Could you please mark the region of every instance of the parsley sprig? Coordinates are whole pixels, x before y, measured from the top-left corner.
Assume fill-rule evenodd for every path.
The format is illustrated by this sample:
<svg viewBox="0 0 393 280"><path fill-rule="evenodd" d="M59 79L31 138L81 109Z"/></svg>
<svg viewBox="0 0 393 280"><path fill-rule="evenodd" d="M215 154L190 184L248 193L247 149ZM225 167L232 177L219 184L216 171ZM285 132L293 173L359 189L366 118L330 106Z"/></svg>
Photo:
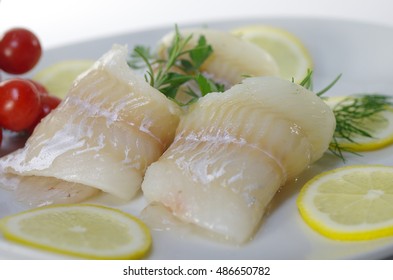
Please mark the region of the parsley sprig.
<svg viewBox="0 0 393 280"><path fill-rule="evenodd" d="M196 101L201 96L203 96L211 92L224 91L224 85L217 83L213 80L203 75L200 71L200 67L209 57L213 52L212 46L207 43L206 39L203 35L199 37L197 44L190 49L188 44L192 38L192 34L184 38L176 26L174 37L169 47L167 48L166 59L160 58L156 54L152 53L149 47L141 46L136 46L131 54L130 59L128 63L131 68L136 69L146 68L145 80L152 86L157 89L169 98L184 106ZM187 86L185 92L190 96L190 100L186 103L182 103L176 99L178 92L183 86ZM198 92L189 84L196 83Z"/></svg>

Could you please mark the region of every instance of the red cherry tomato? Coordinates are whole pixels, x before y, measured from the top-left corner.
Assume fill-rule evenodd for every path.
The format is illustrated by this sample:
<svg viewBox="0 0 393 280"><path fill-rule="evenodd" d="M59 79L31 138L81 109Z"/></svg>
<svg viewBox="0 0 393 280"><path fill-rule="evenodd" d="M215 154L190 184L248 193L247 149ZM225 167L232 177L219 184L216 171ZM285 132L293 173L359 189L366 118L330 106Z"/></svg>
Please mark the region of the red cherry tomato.
<svg viewBox="0 0 393 280"><path fill-rule="evenodd" d="M39 41L35 34L28 30L23 28L13 28L6 32L0 42L0 67L2 70L11 74L22 74L32 69L37 63L41 57L42 49Z"/></svg>
<svg viewBox="0 0 393 280"><path fill-rule="evenodd" d="M35 85L41 96L44 95L48 95L49 93L47 89L40 83L31 79L28 79L29 81Z"/></svg>
<svg viewBox="0 0 393 280"><path fill-rule="evenodd" d="M20 131L29 128L36 120L41 111L40 95L37 89L32 83L25 79L16 78L14 79L6 80L0 83L0 126L13 131Z"/></svg>
<svg viewBox="0 0 393 280"><path fill-rule="evenodd" d="M59 98L55 96L51 95L44 95L46 96L41 96L41 113L40 115L42 118L49 114L49 113L59 105L62 100Z"/></svg>

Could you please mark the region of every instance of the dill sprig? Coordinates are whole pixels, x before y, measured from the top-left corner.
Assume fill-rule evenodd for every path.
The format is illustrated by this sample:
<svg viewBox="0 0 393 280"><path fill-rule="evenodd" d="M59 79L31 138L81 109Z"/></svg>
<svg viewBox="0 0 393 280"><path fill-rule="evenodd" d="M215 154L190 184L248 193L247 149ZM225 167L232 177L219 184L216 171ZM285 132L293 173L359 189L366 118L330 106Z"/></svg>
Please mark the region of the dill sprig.
<svg viewBox="0 0 393 280"><path fill-rule="evenodd" d="M213 52L212 46L207 43L204 35L200 36L195 46L191 48L187 48L189 42L192 38L192 34L183 39L176 25L174 37L170 45L167 49L167 59L158 58L157 54L153 54L148 47L142 46L136 46L131 54L130 59L128 63L131 68L136 69L146 68L145 80L152 86L157 89L169 98L181 105L187 105L197 100L201 95L203 96L211 92L224 90L224 86L203 75L199 70L201 66ZM188 86L184 92L192 98L186 103L181 103L175 98L179 92L180 88L190 82L195 82L200 92L196 92L192 87Z"/></svg>
<svg viewBox="0 0 393 280"><path fill-rule="evenodd" d="M312 81L313 75L313 71L309 69L308 68L306 76L303 79L299 84L300 85L307 89L312 91L313 89L313 79ZM321 97L321 96L332 88L338 81L341 78L342 74L339 74L333 81L324 88L321 90L317 92L315 92L316 95ZM292 79L292 82L294 82L294 79Z"/></svg>
<svg viewBox="0 0 393 280"><path fill-rule="evenodd" d="M345 140L352 143L356 143L356 139L360 137L366 137L373 138L371 131L364 126L364 123L381 122L386 121L379 113L387 109L389 105L392 105L392 97L375 93L365 93L363 94L357 94L348 96L336 104L332 109L334 115L336 120L336 127L329 147L329 151L344 161L345 161L344 153L346 152L358 154L339 143ZM307 89L312 90L312 77L313 73L310 69L306 76L299 84ZM327 86L315 94L323 98L322 95L331 89L341 77L341 73Z"/></svg>
<svg viewBox="0 0 393 280"><path fill-rule="evenodd" d="M364 126L364 122L371 121L370 123L381 122L385 121L385 118L379 114L387 109L392 103L392 97L375 93L370 93L368 94L360 94L349 96L336 104L332 109L336 119L336 127L331 145L329 149L332 153L342 158L343 158L343 151L354 153L351 150L346 148L339 144L341 139L352 143L356 143L355 138L362 137L374 138L370 130Z"/></svg>

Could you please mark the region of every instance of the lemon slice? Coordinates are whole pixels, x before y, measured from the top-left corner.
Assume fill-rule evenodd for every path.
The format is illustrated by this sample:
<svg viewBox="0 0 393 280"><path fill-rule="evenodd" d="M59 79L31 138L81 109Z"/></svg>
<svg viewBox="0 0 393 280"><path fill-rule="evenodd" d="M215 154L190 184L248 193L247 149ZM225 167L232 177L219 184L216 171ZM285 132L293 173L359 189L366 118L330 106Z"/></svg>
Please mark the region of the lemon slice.
<svg viewBox="0 0 393 280"><path fill-rule="evenodd" d="M231 31L234 34L245 40L252 42L264 49L271 54L276 61L279 67L281 77L290 80L294 79L296 82L300 82L307 74L307 70L313 68L313 62L309 52L300 39L293 34L283 29L265 25L251 25L237 28Z"/></svg>
<svg viewBox="0 0 393 280"><path fill-rule="evenodd" d="M58 97L62 99L65 97L73 82L77 77L79 75L88 69L93 65L94 61L90 60L65 60L51 65L43 69L36 74L32 79L38 82L45 86L49 93Z"/></svg>
<svg viewBox="0 0 393 280"><path fill-rule="evenodd" d="M367 118L362 122L357 124L358 127L372 135L372 137L369 137L357 135L352 138L354 142L352 142L342 138L337 138L338 143L341 147L355 152L370 151L380 149L392 144L393 144L393 106L387 106L386 110L376 114L371 118ZM346 100L351 101L351 97L340 96L336 97L330 97L324 100L333 110L335 105Z"/></svg>
<svg viewBox="0 0 393 280"><path fill-rule="evenodd" d="M38 208L3 218L0 224L4 237L9 240L19 243L48 251L90 259L135 259L143 257L148 251L151 245L151 236L147 226L135 217L116 209L90 204L76 204L74 205L60 205Z"/></svg>
<svg viewBox="0 0 393 280"><path fill-rule="evenodd" d="M303 187L297 200L297 204L301 215L308 225L318 232L330 238L341 240L368 240L393 235L393 167L374 165L358 165L340 168L330 171L321 174L312 179Z"/></svg>

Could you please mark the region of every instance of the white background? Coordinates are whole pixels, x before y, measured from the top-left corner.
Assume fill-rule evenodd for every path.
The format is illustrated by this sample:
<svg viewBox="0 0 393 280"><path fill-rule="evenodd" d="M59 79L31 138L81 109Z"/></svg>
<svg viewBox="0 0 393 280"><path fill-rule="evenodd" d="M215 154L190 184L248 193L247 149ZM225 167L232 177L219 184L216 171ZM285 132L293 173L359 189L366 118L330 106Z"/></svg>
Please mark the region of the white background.
<svg viewBox="0 0 393 280"><path fill-rule="evenodd" d="M33 30L39 37L44 48L48 48L115 34L131 31L162 26L171 26L175 23L179 24L212 21L223 19L235 19L253 17L281 17L285 16L298 17L324 17L357 20L393 26L393 0L387 0L127 0L0 0L0 35L9 28L17 26L27 27Z"/></svg>

